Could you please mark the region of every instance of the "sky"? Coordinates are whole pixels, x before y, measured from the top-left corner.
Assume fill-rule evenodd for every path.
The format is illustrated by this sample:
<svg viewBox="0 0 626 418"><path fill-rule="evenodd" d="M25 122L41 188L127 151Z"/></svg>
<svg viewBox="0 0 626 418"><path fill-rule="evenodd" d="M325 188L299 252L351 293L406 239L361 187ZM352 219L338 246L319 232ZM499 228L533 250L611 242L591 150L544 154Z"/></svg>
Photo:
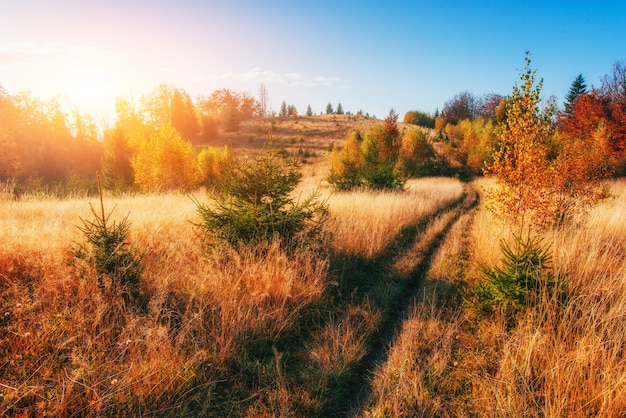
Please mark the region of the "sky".
<svg viewBox="0 0 626 418"><path fill-rule="evenodd" d="M160 84L169 84L188 92L193 99L223 88L258 96L260 84L265 84L271 107L277 111L283 101L304 113L309 104L315 113L324 112L328 103L353 113L360 110L383 119L392 108L402 117L409 109L433 113L459 92L509 94L525 63L525 51L530 51L533 67L544 80L542 97L555 96L560 104L577 74L583 74L589 87L599 85L603 76L611 72L614 62L626 60L626 3L619 1L456 1L385 1L189 0L0 0L0 83L11 95L28 89L33 96L45 100L56 97L101 121L113 119L115 97L123 97L136 102Z"/></svg>

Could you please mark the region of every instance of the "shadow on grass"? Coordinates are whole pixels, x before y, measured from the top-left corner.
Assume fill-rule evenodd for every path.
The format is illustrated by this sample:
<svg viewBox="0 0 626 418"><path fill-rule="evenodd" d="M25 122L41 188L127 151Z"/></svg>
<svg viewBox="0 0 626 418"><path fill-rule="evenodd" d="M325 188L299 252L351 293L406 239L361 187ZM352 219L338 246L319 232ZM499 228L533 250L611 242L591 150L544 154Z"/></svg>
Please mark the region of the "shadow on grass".
<svg viewBox="0 0 626 418"><path fill-rule="evenodd" d="M434 255L448 232L461 214L476 206L477 194L468 187L463 197L414 224L405 227L385 249L371 259L339 253L333 255L331 265L338 273L339 280L335 292L335 304L344 307L366 303L378 310L382 316L382 322L375 332L368 337L369 346L367 354L359 361L355 363L349 373L343 378L336 381L333 399L329 399L322 414L326 416L353 416L366 401L369 395L369 384L376 365L385 362L388 355L388 350L402 326L418 290L423 282ZM419 255L409 269L398 270L394 266L394 262L406 255L416 245L420 246ZM452 214L446 223L430 238L424 237L424 232L440 217L448 213Z"/></svg>

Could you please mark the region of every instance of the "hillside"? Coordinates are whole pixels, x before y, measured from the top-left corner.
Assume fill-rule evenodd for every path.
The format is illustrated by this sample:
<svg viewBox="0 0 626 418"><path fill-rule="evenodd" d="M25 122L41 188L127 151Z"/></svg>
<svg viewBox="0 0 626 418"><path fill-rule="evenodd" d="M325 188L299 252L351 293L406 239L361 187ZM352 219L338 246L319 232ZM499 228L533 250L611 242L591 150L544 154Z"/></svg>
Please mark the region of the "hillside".
<svg viewBox="0 0 626 418"><path fill-rule="evenodd" d="M274 126L273 138L286 144L300 147L305 146L313 150L325 151L334 143L339 143L343 141L348 133L357 130L362 132L383 121L372 118L367 118L363 116L330 114L326 115L287 117L279 117L267 119L255 118L242 122L238 132L229 133L221 132L218 139L207 144L214 146L230 145L234 148L244 148L257 149L261 147L266 139L269 131Z"/></svg>

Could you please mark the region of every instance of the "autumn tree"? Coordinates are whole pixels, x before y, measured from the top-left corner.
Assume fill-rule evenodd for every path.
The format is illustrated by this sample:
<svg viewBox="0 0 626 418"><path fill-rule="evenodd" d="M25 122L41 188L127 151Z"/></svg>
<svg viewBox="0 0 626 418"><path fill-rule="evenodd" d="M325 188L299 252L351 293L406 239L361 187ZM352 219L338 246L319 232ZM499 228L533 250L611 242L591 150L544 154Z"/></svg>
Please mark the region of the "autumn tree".
<svg viewBox="0 0 626 418"><path fill-rule="evenodd" d="M199 131L199 126L197 113L194 105L188 94L183 90L175 89L172 95L171 102L171 111L170 120L172 125L181 135L185 139L192 142L196 141Z"/></svg>
<svg viewBox="0 0 626 418"><path fill-rule="evenodd" d="M476 117L477 111L477 97L466 91L458 94L444 104L441 116L449 123L455 124L464 119L472 119Z"/></svg>
<svg viewBox="0 0 626 418"><path fill-rule="evenodd" d="M504 98L502 95L495 93L490 93L480 97L477 108L477 117L480 117L494 119L498 119L498 114L499 108Z"/></svg>
<svg viewBox="0 0 626 418"><path fill-rule="evenodd" d="M21 163L23 150L17 140L17 130L16 122L18 119L19 111L13 102L13 99L0 83L0 181L18 178L22 173Z"/></svg>
<svg viewBox="0 0 626 418"><path fill-rule="evenodd" d="M10 96L5 90L0 88L0 181L13 180L25 188L40 188L62 193L76 189L95 188L95 173L99 168L102 155L102 147L94 122L90 117L75 110L68 113L57 97L45 102L36 98L28 92L23 92Z"/></svg>
<svg viewBox="0 0 626 418"><path fill-rule="evenodd" d="M337 189L348 190L358 186L376 190L389 190L401 188L405 181L404 172L399 170L398 163L401 141L400 135L397 125L398 114L392 109L383 124L378 124L366 131L362 139L359 133L350 134L347 138L344 148L340 151L335 148L331 156L331 171L327 180Z"/></svg>
<svg viewBox="0 0 626 418"><path fill-rule="evenodd" d="M163 191L178 190L189 191L196 187L199 179L198 165L195 152L191 143L183 139L176 129L169 125L165 125L155 132L144 138L131 161L134 172L135 181L143 191Z"/></svg>
<svg viewBox="0 0 626 418"><path fill-rule="evenodd" d="M242 120L248 119L261 114L259 103L252 97L245 93L237 93L229 89L215 90L210 96L199 96L196 102L197 107L203 121L208 117L217 124L223 127L226 132L234 132L238 130Z"/></svg>
<svg viewBox="0 0 626 418"><path fill-rule="evenodd" d="M406 129L402 137L398 157L395 170L403 175L403 177L421 177L432 174L437 160L437 155L432 145L428 140L425 133L419 128Z"/></svg>
<svg viewBox="0 0 626 418"><path fill-rule="evenodd" d="M626 104L626 60L614 62L611 73L605 75L602 79L602 86L601 88L604 95L608 96L611 101L622 104L622 105Z"/></svg>
<svg viewBox="0 0 626 418"><path fill-rule="evenodd" d="M112 190L125 190L133 184L134 175L131 163L132 153L127 134L121 125L106 131L104 135L104 153L102 163L103 184L105 188Z"/></svg>
<svg viewBox="0 0 626 418"><path fill-rule="evenodd" d="M331 153L331 167L328 180L337 190L345 191L360 187L362 183L361 171L363 166L363 155L361 147L363 139L358 131L349 133L342 149L334 147Z"/></svg>
<svg viewBox="0 0 626 418"><path fill-rule="evenodd" d="M171 124L171 105L172 99L175 89L174 85L160 84L152 91L143 95L140 100L141 106L141 110L144 121L157 129L166 125Z"/></svg>
<svg viewBox="0 0 626 418"><path fill-rule="evenodd" d="M575 156L586 151L584 147L580 147L573 143L555 144L551 122L554 111L554 103L550 103L542 110L540 96L543 80L536 80L537 71L530 68L530 56L527 52L525 68L520 73L521 85L514 84L512 93L507 102L506 113L506 121L502 124L498 137L498 146L492 163L485 172L495 175L498 187L487 194L495 213L520 225L543 225L568 219L572 214L586 210L602 196L597 192L602 173L596 170L590 170L580 165L581 159ZM571 175L583 170L575 176Z"/></svg>
<svg viewBox="0 0 626 418"><path fill-rule="evenodd" d="M141 101L141 112L143 116L143 121L154 128L159 129L163 126L170 125L174 127L186 140L195 141L200 129L196 109L187 92L172 85L160 84L153 91L142 96Z"/></svg>
<svg viewBox="0 0 626 418"><path fill-rule="evenodd" d="M530 54L526 53L526 65L520 73L521 85L515 84L507 106L507 119L498 136L499 142L493 163L487 168L487 173L496 176L498 188L489 193L496 213L521 224L531 219L545 219L549 214L548 202L549 177L548 154L550 142L552 109L542 112L540 107L543 79L536 81L537 70L532 70L530 66Z"/></svg>
<svg viewBox="0 0 626 418"><path fill-rule="evenodd" d="M222 147L224 148L216 148L212 147L202 149L198 156L199 180L201 183L209 188L215 186L224 179L224 177L231 166L233 158L227 146Z"/></svg>
<svg viewBox="0 0 626 418"><path fill-rule="evenodd" d="M587 144L590 151L599 147L605 156L609 169L617 175L626 175L626 78L623 64L618 63L613 66L613 72L603 78L601 88L595 88L578 96L570 104L566 103L566 111L559 114L557 124L562 138L574 138ZM579 91L574 84L572 90ZM593 143L587 142L593 139Z"/></svg>
<svg viewBox="0 0 626 418"><path fill-rule="evenodd" d="M404 123L409 124L421 126L428 128L435 128L435 123L436 117L431 115L428 113L421 111L415 110L406 112L403 121Z"/></svg>
<svg viewBox="0 0 626 418"><path fill-rule="evenodd" d="M445 153L451 161L455 161L467 168L470 174L474 175L482 173L484 166L492 161L492 156L497 139L497 124L490 118L479 117L472 120L468 119L464 119L455 125L447 124L443 131L453 144L454 142L454 147L446 148Z"/></svg>

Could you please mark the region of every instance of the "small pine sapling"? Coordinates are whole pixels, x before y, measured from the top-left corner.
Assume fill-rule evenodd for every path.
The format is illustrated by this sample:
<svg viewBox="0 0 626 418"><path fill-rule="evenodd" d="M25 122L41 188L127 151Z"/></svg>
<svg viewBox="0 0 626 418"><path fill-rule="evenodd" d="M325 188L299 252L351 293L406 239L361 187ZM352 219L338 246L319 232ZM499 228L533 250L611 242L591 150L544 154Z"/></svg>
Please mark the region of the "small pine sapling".
<svg viewBox="0 0 626 418"><path fill-rule="evenodd" d="M112 297L121 297L126 304L138 297L138 287L141 275L141 260L139 254L128 241L128 237L130 226L128 215L119 222L112 221L111 216L115 208L107 214L105 213L100 178L98 174L98 183L100 199L100 213L89 203L94 220L87 220L80 218L82 225L78 227L88 241L84 244L80 244L73 251L74 257L86 263L87 267L82 269L85 276L90 272L95 275L99 287L104 295Z"/></svg>

